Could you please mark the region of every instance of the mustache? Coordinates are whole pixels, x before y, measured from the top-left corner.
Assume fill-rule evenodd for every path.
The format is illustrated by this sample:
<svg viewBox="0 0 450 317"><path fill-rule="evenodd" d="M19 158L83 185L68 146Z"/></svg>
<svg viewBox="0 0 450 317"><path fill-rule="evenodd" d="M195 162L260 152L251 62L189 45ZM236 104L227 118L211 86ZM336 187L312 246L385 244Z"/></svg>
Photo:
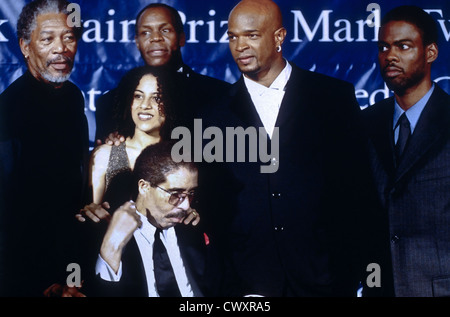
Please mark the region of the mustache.
<svg viewBox="0 0 450 317"><path fill-rule="evenodd" d="M165 218L182 218L186 217L187 213L187 212L180 210L182 211L167 213L169 214L165 215Z"/></svg>
<svg viewBox="0 0 450 317"><path fill-rule="evenodd" d="M185 218L187 215L187 211L180 210L180 211L173 212L167 213L169 214L164 215L164 218ZM147 207L146 210L146 215L148 219L152 219L153 218L149 209Z"/></svg>
<svg viewBox="0 0 450 317"><path fill-rule="evenodd" d="M383 68L383 71L385 71L389 68L393 68L395 69L403 72L403 69L400 67L392 63L391 63L387 65Z"/></svg>
<svg viewBox="0 0 450 317"><path fill-rule="evenodd" d="M48 61L47 62L47 67L54 63L58 63L65 62L71 64L73 64L73 59L67 56L63 55L58 55L58 56Z"/></svg>

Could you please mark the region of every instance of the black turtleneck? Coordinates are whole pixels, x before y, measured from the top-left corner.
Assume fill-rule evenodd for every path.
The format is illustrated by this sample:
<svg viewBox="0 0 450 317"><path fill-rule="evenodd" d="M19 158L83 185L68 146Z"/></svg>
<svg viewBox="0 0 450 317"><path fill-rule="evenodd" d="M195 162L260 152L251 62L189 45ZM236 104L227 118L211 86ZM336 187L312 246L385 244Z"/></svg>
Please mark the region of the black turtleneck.
<svg viewBox="0 0 450 317"><path fill-rule="evenodd" d="M1 181L0 194L4 195L4 204L1 211L3 220L7 223L6 229L9 254L8 263L13 265L7 275L24 278L34 285L23 289L24 294L31 290L41 282L49 285L55 281L47 280L54 272L65 270L68 263L62 268L58 261L63 259L62 254L70 248L66 236L70 235L75 213L80 209L82 196L84 171L88 150L88 131L87 122L84 112L84 99L79 89L72 82L65 82L60 88L38 81L27 71L7 88L0 96L0 173Z"/></svg>

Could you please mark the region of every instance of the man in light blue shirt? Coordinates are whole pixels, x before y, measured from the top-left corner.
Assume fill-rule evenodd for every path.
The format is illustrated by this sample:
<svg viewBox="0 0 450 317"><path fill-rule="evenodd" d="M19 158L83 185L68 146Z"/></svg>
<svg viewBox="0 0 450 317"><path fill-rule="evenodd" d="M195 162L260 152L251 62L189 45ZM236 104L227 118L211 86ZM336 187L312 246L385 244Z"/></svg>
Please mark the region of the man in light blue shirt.
<svg viewBox="0 0 450 317"><path fill-rule="evenodd" d="M394 97L381 101L363 111L364 123L368 133L371 169L380 207L372 222L378 229L379 241L369 248L369 260L378 263L381 269L381 282L378 288L366 288L362 295L422 297L450 295L450 117L450 96L431 80L431 66L438 56L438 33L436 24L432 17L420 8L413 6L402 6L389 11L382 21L379 33L379 63L382 76L387 85L394 93Z"/></svg>
<svg viewBox="0 0 450 317"><path fill-rule="evenodd" d="M399 134L398 121L401 115L405 113L410 123L411 134L413 134L415 128L422 112L427 103L431 96L434 90L434 83L432 83L432 87L419 101L410 108L405 111L400 106L397 101L395 101L394 116L393 124L395 144L397 142Z"/></svg>

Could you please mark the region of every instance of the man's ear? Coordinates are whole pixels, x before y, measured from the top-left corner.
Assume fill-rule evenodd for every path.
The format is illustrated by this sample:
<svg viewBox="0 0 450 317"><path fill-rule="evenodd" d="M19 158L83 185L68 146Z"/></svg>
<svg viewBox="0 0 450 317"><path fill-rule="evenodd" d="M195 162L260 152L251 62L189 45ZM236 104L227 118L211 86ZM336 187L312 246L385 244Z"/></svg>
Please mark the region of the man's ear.
<svg viewBox="0 0 450 317"><path fill-rule="evenodd" d="M148 192L150 188L151 187L149 182L142 179L140 179L138 183L138 189L140 194L144 194Z"/></svg>
<svg viewBox="0 0 450 317"><path fill-rule="evenodd" d="M281 46L283 43L286 37L287 33L286 29L283 27L282 27L277 30L276 30L274 34L275 38L276 46Z"/></svg>
<svg viewBox="0 0 450 317"><path fill-rule="evenodd" d="M437 59L438 55L438 47L436 43L432 43L426 47L426 59L427 63L432 63Z"/></svg>
<svg viewBox="0 0 450 317"><path fill-rule="evenodd" d="M26 43L24 39L22 38L20 38L19 41L19 45L22 53L25 59L29 59L28 58L30 54L30 50L29 43Z"/></svg>

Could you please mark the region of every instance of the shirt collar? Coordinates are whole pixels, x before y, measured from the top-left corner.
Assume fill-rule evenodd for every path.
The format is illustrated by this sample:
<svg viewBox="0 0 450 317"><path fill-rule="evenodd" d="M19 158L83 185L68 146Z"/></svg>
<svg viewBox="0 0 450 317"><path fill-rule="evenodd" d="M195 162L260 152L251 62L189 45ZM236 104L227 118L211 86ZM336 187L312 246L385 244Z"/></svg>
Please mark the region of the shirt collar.
<svg viewBox="0 0 450 317"><path fill-rule="evenodd" d="M257 92L261 94L268 89L279 90L277 91L283 92L292 72L292 67L288 61L286 61L286 65L284 68L273 82L269 87L266 87L248 78L244 75L244 81L249 91L253 91Z"/></svg>
<svg viewBox="0 0 450 317"><path fill-rule="evenodd" d="M410 123L411 133L413 132L416 126L422 112L432 94L435 86L433 82L432 86L428 92L415 104L412 107L405 111L402 109L394 98L395 102L394 113L393 128L395 129L397 122L402 114L405 113Z"/></svg>
<svg viewBox="0 0 450 317"><path fill-rule="evenodd" d="M147 217L143 215L143 214L136 210L136 211L140 218L142 225L141 227L136 230L145 237L148 241L152 240L157 228L148 221ZM170 227L166 229L162 229L162 233L164 237L167 237L168 233L174 230L174 227Z"/></svg>
<svg viewBox="0 0 450 317"><path fill-rule="evenodd" d="M147 217L140 212L136 210L136 211L140 218L142 225L142 226L137 229L144 237L151 236L153 236L156 231L156 227L155 227L148 221Z"/></svg>

